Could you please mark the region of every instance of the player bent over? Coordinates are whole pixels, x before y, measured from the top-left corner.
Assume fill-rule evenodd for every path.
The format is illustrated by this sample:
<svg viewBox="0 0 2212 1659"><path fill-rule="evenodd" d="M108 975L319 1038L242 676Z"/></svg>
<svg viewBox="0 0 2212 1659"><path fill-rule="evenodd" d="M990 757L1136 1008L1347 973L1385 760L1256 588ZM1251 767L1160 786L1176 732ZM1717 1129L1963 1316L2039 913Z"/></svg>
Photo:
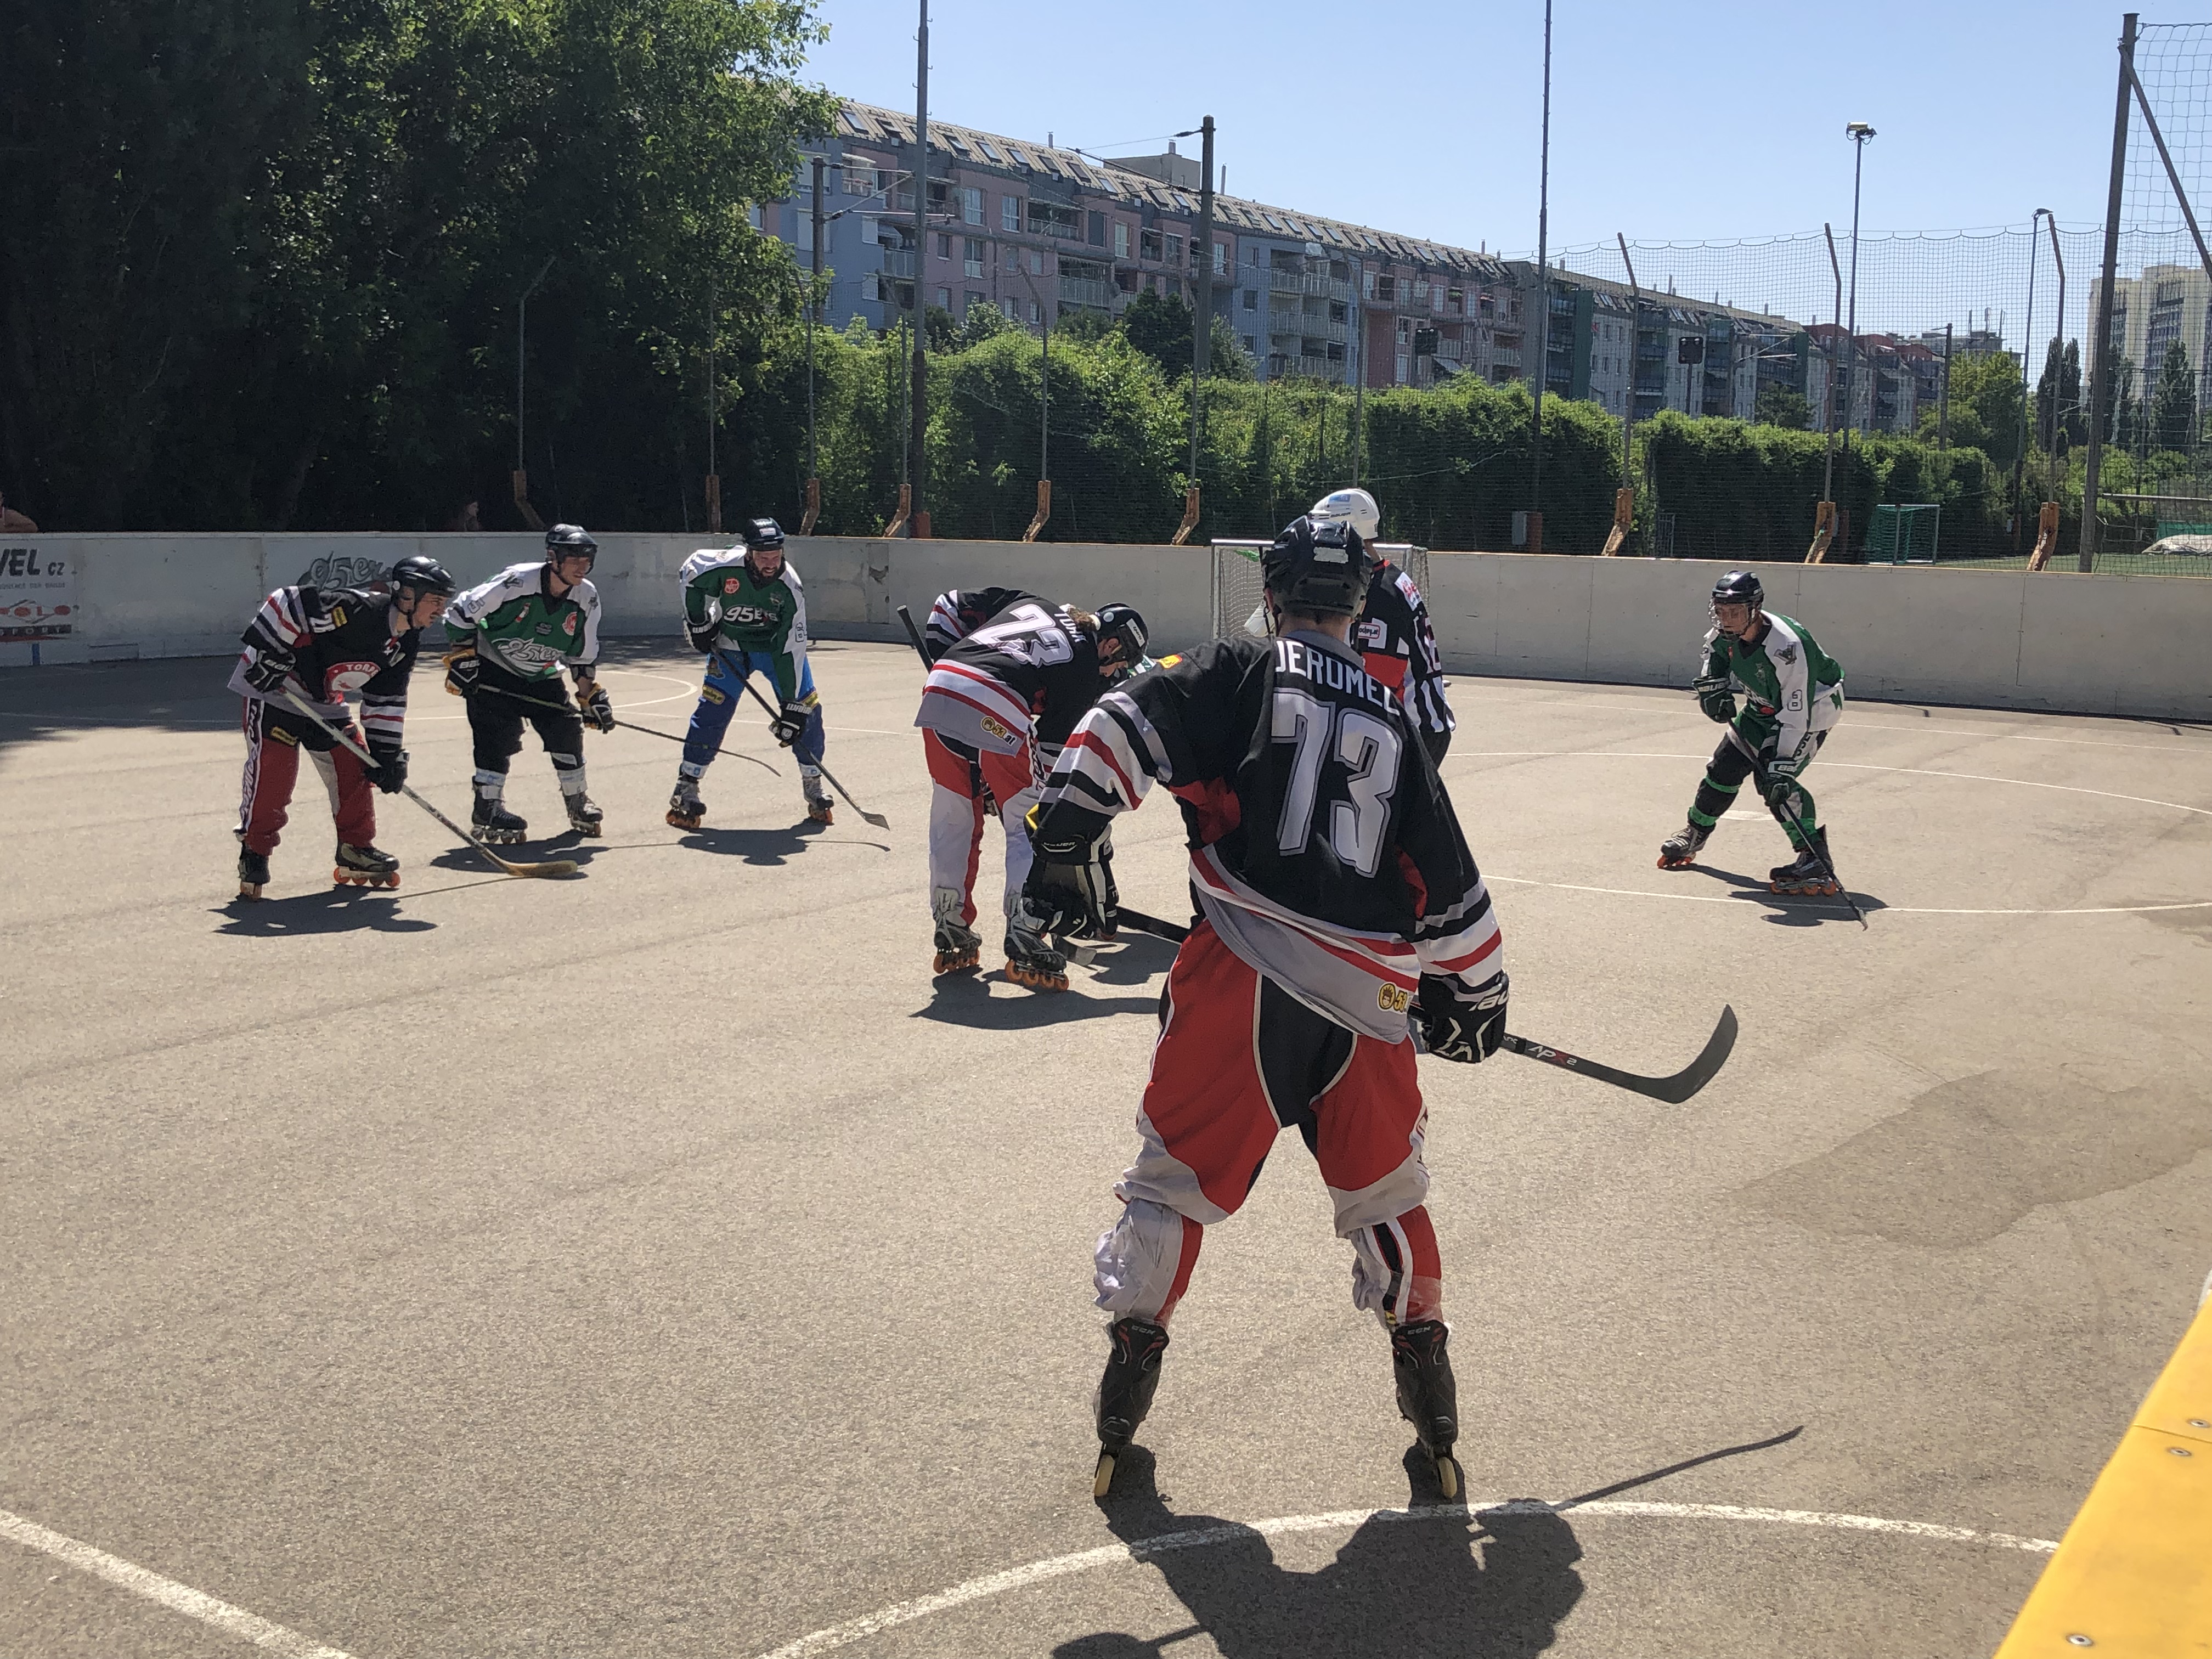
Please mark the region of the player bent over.
<svg viewBox="0 0 2212 1659"><path fill-rule="evenodd" d="M471 830L486 844L519 843L528 831L526 821L505 808L503 796L511 759L520 749L526 720L536 731L554 769L572 831L586 837L601 834L604 813L588 795L582 745L583 720L606 732L615 725L611 700L596 682L600 600L590 576L599 544L581 526L558 523L547 531L544 562L517 563L453 602L445 622L452 646L445 658L448 689L466 697L475 761ZM568 704L559 679L564 665L573 674L577 706Z"/></svg>
<svg viewBox="0 0 2212 1659"><path fill-rule="evenodd" d="M825 751L825 730L807 656L808 639L803 583L784 556L784 534L773 519L756 519L744 526L741 545L696 550L681 566L686 633L694 647L709 659L708 672L690 722L666 821L673 827L697 829L706 811L698 786L721 742L750 674L758 670L768 678L778 707L769 732L798 758L806 819L828 825L834 821L832 802L818 767Z"/></svg>
<svg viewBox="0 0 2212 1659"><path fill-rule="evenodd" d="M1110 1316L1109 1352L1097 1402L1099 1496L1151 1405L1174 1310L1188 1286L1206 1229L1241 1207L1280 1128L1298 1128L1331 1194L1337 1233L1353 1245L1352 1299L1388 1330L1401 1409L1431 1459L1447 1498L1458 1492L1457 1416L1436 1233L1425 1206L1425 1125L1408 1013L1421 1023L1431 1054L1471 1063L1495 1052L1504 1032L1508 986L1492 904L1413 720L1391 692L1365 671L1349 639L1372 574L1364 543L1347 525L1297 520L1269 549L1262 566L1273 637L1218 639L1106 693L1078 727L1041 799L1026 898L1048 927L1081 936L1109 931L1114 916L1094 853L1109 822L1159 781L1182 803L1200 915L1169 974L1161 1030L1138 1120L1139 1152L1115 1188L1125 1208L1096 1249L1097 1304Z"/></svg>
<svg viewBox="0 0 2212 1659"><path fill-rule="evenodd" d="M1024 819L1054 758L1107 684L1129 672L1144 659L1147 632L1142 616L1127 605L1109 604L1095 615L1015 591L1000 611L942 653L928 678L915 724L923 729L925 756L933 784L929 845L935 974L965 971L979 965L981 942L973 896L986 800L994 803L1006 835L1005 947L1008 978L1037 990L1066 989L1066 959L1020 899L1031 855Z"/></svg>
<svg viewBox="0 0 2212 1659"><path fill-rule="evenodd" d="M1447 698L1448 687L1425 600L1410 574L1379 555L1374 555L1375 570L1352 641L1369 673L1396 692L1412 716L1433 762L1441 767L1456 724ZM1379 531L1379 507L1369 491L1357 488L1336 490L1316 503L1308 515L1316 520L1343 520L1371 547Z"/></svg>
<svg viewBox="0 0 2212 1659"><path fill-rule="evenodd" d="M438 562L417 554L397 562L389 578L393 592L294 586L278 588L264 600L242 636L245 646L228 684L245 699L241 717L247 745L238 834L240 896L258 899L270 878L268 857L280 842L302 748L312 756L331 793L337 836L332 880L339 884L398 886L399 860L374 846L374 813L371 787L396 793L406 777L408 757L401 744L410 676L418 653L420 629L439 620L456 587L453 578ZM354 735L345 698L358 695L371 763L367 766L284 700L289 691L332 726Z"/></svg>
<svg viewBox="0 0 2212 1659"><path fill-rule="evenodd" d="M1840 891L1813 797L1802 775L1842 715L1844 672L1799 622L1764 610L1763 588L1755 573L1731 572L1718 579L1711 592L1714 626L1706 636L1703 666L1692 688L1705 714L1729 728L1713 754L1682 829L1662 844L1657 862L1662 868L1690 866L1748 777L1796 850L1795 860L1770 872L1770 890L1778 894L1832 896ZM1740 714L1735 698L1740 690L1746 700Z"/></svg>

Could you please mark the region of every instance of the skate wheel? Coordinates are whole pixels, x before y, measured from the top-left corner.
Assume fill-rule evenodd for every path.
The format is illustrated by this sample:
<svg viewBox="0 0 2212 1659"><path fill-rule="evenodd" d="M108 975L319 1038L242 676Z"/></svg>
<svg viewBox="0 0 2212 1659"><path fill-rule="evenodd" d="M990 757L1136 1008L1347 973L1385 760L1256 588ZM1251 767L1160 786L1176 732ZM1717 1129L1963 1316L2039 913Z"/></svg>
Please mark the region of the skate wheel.
<svg viewBox="0 0 2212 1659"><path fill-rule="evenodd" d="M260 884L241 884L237 896L241 899L257 901L261 899L264 889Z"/></svg>
<svg viewBox="0 0 2212 1659"><path fill-rule="evenodd" d="M1109 1495L1115 1470L1116 1455L1111 1452L1101 1452L1094 1475L1093 1496L1095 1499L1103 1499Z"/></svg>
<svg viewBox="0 0 2212 1659"><path fill-rule="evenodd" d="M1447 1501L1457 1499L1461 1495L1463 1486L1462 1472L1454 1456L1448 1452L1437 1455L1434 1461L1441 1496Z"/></svg>
<svg viewBox="0 0 2212 1659"><path fill-rule="evenodd" d="M394 872L384 880L383 885L387 889L397 890L400 884L400 878L398 873Z"/></svg>

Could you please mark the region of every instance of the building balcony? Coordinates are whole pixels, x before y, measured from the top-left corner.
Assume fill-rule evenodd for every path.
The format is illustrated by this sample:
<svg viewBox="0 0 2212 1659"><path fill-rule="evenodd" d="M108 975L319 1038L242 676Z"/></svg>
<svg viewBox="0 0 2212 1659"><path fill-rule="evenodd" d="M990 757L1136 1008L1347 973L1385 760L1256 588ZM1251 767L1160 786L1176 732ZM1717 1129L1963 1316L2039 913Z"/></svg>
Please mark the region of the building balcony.
<svg viewBox="0 0 2212 1659"><path fill-rule="evenodd" d="M1294 362L1295 373L1315 378L1340 380L1344 378L1345 364L1340 361L1315 356L1301 355Z"/></svg>
<svg viewBox="0 0 2212 1659"><path fill-rule="evenodd" d="M891 276L908 279L914 279L917 273L917 256L912 249L884 248L883 252L883 273Z"/></svg>
<svg viewBox="0 0 2212 1659"><path fill-rule="evenodd" d="M1106 281L1061 275L1059 278L1059 297L1061 302L1101 309L1108 308L1113 292L1111 284Z"/></svg>

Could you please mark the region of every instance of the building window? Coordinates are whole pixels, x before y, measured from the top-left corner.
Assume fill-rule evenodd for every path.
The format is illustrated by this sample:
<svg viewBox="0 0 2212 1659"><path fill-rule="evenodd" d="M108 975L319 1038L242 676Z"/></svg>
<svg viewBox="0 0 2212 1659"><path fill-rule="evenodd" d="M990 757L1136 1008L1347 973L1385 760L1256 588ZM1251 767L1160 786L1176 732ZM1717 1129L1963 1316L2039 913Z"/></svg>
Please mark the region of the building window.
<svg viewBox="0 0 2212 1659"><path fill-rule="evenodd" d="M1157 262L1162 258L1162 233L1156 228L1140 230L1139 242L1140 259Z"/></svg>
<svg viewBox="0 0 2212 1659"><path fill-rule="evenodd" d="M866 272L861 276L861 299L869 301L878 301L880 298L878 273Z"/></svg>
<svg viewBox="0 0 2212 1659"><path fill-rule="evenodd" d="M948 260L951 257L951 238L948 233L935 233L933 238L933 250L935 257Z"/></svg>
<svg viewBox="0 0 2212 1659"><path fill-rule="evenodd" d="M1376 297L1376 274L1371 270L1364 270L1362 280L1362 295L1364 299L1371 301Z"/></svg>
<svg viewBox="0 0 2212 1659"><path fill-rule="evenodd" d="M1462 289L1455 288L1447 289L1445 308L1449 314L1457 315L1464 314L1464 295Z"/></svg>
<svg viewBox="0 0 2212 1659"><path fill-rule="evenodd" d="M1106 245L1105 215L1100 211L1091 210L1087 213L1087 241L1089 245L1102 247Z"/></svg>
<svg viewBox="0 0 2212 1659"><path fill-rule="evenodd" d="M935 302L938 307L950 312L951 307L951 294L949 289L943 287L935 289Z"/></svg>
<svg viewBox="0 0 2212 1659"><path fill-rule="evenodd" d="M1182 291L1182 282L1181 277L1171 276L1166 278L1167 292L1170 297L1180 297Z"/></svg>
<svg viewBox="0 0 2212 1659"><path fill-rule="evenodd" d="M985 246L981 239L966 238L963 241L964 274L970 277L981 277L984 273Z"/></svg>
<svg viewBox="0 0 2212 1659"><path fill-rule="evenodd" d="M1018 232L1021 223L1021 198L1009 195L1002 198L1002 210L1001 225L1002 230L1009 233Z"/></svg>
<svg viewBox="0 0 2212 1659"><path fill-rule="evenodd" d="M1117 258L1126 258L1129 257L1129 228L1126 222L1116 221L1113 227L1113 246L1114 256Z"/></svg>
<svg viewBox="0 0 2212 1659"><path fill-rule="evenodd" d="M1043 274L1043 262L1042 251L1031 249L1029 252L1029 268L1030 275L1040 276Z"/></svg>
<svg viewBox="0 0 2212 1659"><path fill-rule="evenodd" d="M1402 385L1409 383L1411 362L1408 355L1401 351L1395 356L1395 379L1397 384Z"/></svg>
<svg viewBox="0 0 2212 1659"><path fill-rule="evenodd" d="M1258 306L1258 290L1247 289L1242 291L1242 309L1249 312L1256 312Z"/></svg>
<svg viewBox="0 0 2212 1659"><path fill-rule="evenodd" d="M1040 316L1038 301L1032 300L1027 303L1028 322L1034 326L1038 323Z"/></svg>
<svg viewBox="0 0 2212 1659"><path fill-rule="evenodd" d="M964 187L961 190L963 222L981 227L984 222L984 207L983 192L980 188Z"/></svg>
<svg viewBox="0 0 2212 1659"><path fill-rule="evenodd" d="M878 239L878 222L876 216L870 215L863 215L859 221L861 243L864 246L875 245Z"/></svg>
<svg viewBox="0 0 2212 1659"><path fill-rule="evenodd" d="M1229 249L1227 244L1215 243L1213 246L1213 271L1215 275L1225 275L1227 271Z"/></svg>
<svg viewBox="0 0 2212 1659"><path fill-rule="evenodd" d="M1018 270L1018 251L1011 246L1004 249L1003 267L1006 274L1017 274Z"/></svg>
<svg viewBox="0 0 2212 1659"><path fill-rule="evenodd" d="M1392 274L1379 274L1376 279L1375 297L1385 302L1395 302L1396 295L1396 279Z"/></svg>
<svg viewBox="0 0 2212 1659"><path fill-rule="evenodd" d="M1244 350L1249 355L1258 356L1257 337L1249 335L1241 337Z"/></svg>
<svg viewBox="0 0 2212 1659"><path fill-rule="evenodd" d="M747 220L750 226L756 230L762 228L762 208L757 204L747 205Z"/></svg>
<svg viewBox="0 0 2212 1659"><path fill-rule="evenodd" d="M1184 236L1170 232L1165 237L1166 263L1180 266L1184 256Z"/></svg>
<svg viewBox="0 0 2212 1659"><path fill-rule="evenodd" d="M980 291L969 290L964 294L964 305L963 316L980 307L987 307L988 304L986 295Z"/></svg>
<svg viewBox="0 0 2212 1659"><path fill-rule="evenodd" d="M1010 321L1018 321L1018 301L1010 296L1001 300L1000 307L1003 315Z"/></svg>
<svg viewBox="0 0 2212 1659"><path fill-rule="evenodd" d="M1133 269L1123 268L1115 270L1115 277L1117 290L1126 294L1133 294L1137 291L1141 278L1140 273Z"/></svg>

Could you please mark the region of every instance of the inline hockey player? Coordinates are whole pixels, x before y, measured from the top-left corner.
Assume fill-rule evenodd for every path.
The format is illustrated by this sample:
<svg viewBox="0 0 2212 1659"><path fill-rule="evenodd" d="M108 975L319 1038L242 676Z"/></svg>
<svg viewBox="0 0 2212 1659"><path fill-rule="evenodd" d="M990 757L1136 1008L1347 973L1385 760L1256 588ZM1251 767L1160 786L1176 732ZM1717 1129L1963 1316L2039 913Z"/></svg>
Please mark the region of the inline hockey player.
<svg viewBox="0 0 2212 1659"><path fill-rule="evenodd" d="M1755 574L1738 571L1720 577L1711 592L1713 626L1705 637L1702 670L1692 686L1705 714L1729 728L1713 754L1682 829L1661 845L1660 868L1690 867L1748 777L1796 850L1795 860L1770 872L1770 890L1778 894L1832 896L1840 891L1813 797L1802 775L1842 715L1844 672L1799 622L1764 610L1763 587Z"/></svg>
<svg viewBox="0 0 2212 1659"><path fill-rule="evenodd" d="M1106 686L1144 660L1147 633L1142 617L1128 605L1110 604L1094 615L1015 591L1004 606L943 653L927 679L915 724L923 729L926 760L933 783L929 851L936 974L966 971L979 965L981 943L973 896L986 799L994 804L1006 834L1005 939L1007 975L1017 983L1043 991L1066 989L1066 958L1020 901L1031 851L1024 822L1040 785L1079 720Z"/></svg>
<svg viewBox="0 0 2212 1659"><path fill-rule="evenodd" d="M933 662L939 659L959 641L985 624L990 618L1019 600L1035 598L1018 589L996 586L968 590L951 589L937 596L923 630L926 647Z"/></svg>
<svg viewBox="0 0 2212 1659"><path fill-rule="evenodd" d="M1206 1229L1240 1208L1282 1127L1298 1127L1332 1195L1336 1231L1352 1243L1354 1306L1376 1314L1389 1334L1400 1408L1433 1462L1445 1497L1458 1492L1457 1417L1436 1234L1425 1206L1425 1122L1408 1016L1439 1057L1473 1063L1496 1051L1504 1032L1509 988L1492 904L1412 718L1349 644L1372 574L1364 541L1344 522L1297 520L1268 550L1263 565L1272 637L1218 639L1107 693L1082 720L1042 793L1024 900L1046 928L1085 938L1111 932L1115 915L1096 853L1115 814L1133 809L1156 780L1182 803L1200 918L1177 954L1163 1001L1164 1020L1138 1121L1140 1150L1115 1189L1125 1208L1096 1249L1097 1304L1109 1316L1109 1352L1097 1403L1099 1496L1151 1404L1174 1310L1188 1288Z"/></svg>
<svg viewBox="0 0 2212 1659"><path fill-rule="evenodd" d="M753 519L743 527L741 543L726 549L702 549L690 555L681 568L686 634L694 647L710 660L691 721L666 817L672 827L697 829L707 810L698 787L729 726L746 680L757 670L768 678L779 709L769 730L798 760L806 818L826 825L834 823L833 803L818 768L827 746L823 720L807 656L808 638L803 582L784 555L785 535L773 519Z"/></svg>
<svg viewBox="0 0 2212 1659"><path fill-rule="evenodd" d="M587 794L581 723L587 719L603 732L614 729L611 700L596 681L600 600L590 576L599 544L581 526L557 523L547 532L544 561L516 564L454 600L445 618L451 647L445 659L448 688L466 698L474 753L472 831L486 844L519 843L527 833L527 822L505 807L503 794L512 757L520 750L525 720L535 729L554 769L572 831L585 837L601 835L604 813ZM576 707L567 703L559 678L565 665L574 678Z"/></svg>
<svg viewBox="0 0 2212 1659"><path fill-rule="evenodd" d="M1434 764L1442 766L1456 724L1447 696L1448 687L1425 600L1409 574L1376 554L1376 568L1352 639L1370 674L1390 687L1407 706ZM1347 523L1371 549L1379 530L1379 507L1370 492L1356 488L1336 490L1316 503L1308 515L1317 521L1339 520Z"/></svg>
<svg viewBox="0 0 2212 1659"><path fill-rule="evenodd" d="M374 846L374 811L371 788L396 793L407 775L408 756L401 744L410 676L418 653L420 629L438 621L456 588L453 578L438 562L417 554L398 561L389 575L392 592L295 586L278 588L264 600L242 636L245 646L228 684L245 699L241 714L247 749L238 830L240 896L258 899L270 878L268 860L286 821L301 749L311 754L331 793L337 837L332 879L338 884L398 887L399 860ZM359 696L368 767L284 701L288 690L342 732L355 732L345 699Z"/></svg>

